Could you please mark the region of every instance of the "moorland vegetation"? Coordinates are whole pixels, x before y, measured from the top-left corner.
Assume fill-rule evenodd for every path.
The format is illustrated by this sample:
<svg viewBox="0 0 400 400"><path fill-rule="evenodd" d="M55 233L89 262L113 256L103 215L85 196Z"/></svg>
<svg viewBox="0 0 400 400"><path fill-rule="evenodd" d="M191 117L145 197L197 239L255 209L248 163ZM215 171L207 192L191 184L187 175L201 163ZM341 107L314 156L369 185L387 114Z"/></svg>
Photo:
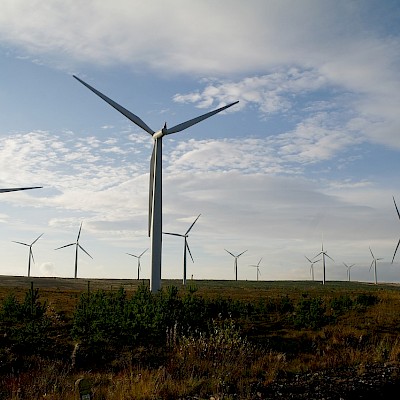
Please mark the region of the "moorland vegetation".
<svg viewBox="0 0 400 400"><path fill-rule="evenodd" d="M189 283L186 287L168 285L154 295L145 283L127 288L101 289L89 288L80 291L40 289L32 285L20 291L2 288L0 308L0 399L75 399L74 382L81 376L92 381L93 399L207 399L213 398L236 399L268 398L269 389L281 379L350 368L360 374L371 366L400 365L400 288L395 286L332 282L323 287L317 282L293 282L289 284L229 282L216 287L206 282ZM399 376L390 376L392 382L399 382Z"/></svg>

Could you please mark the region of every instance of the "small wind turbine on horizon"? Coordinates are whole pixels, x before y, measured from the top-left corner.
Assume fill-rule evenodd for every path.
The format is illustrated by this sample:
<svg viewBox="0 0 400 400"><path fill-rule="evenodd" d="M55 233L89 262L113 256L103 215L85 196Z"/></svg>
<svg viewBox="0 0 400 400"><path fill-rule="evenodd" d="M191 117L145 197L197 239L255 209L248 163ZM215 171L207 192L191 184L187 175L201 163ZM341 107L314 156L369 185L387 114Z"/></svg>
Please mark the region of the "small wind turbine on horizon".
<svg viewBox="0 0 400 400"><path fill-rule="evenodd" d="M29 247L29 251L28 266L28 271L27 276L30 277L31 265L31 260L35 263L33 254L32 247L43 235L43 233L40 235L30 244L25 243L17 241L12 241L15 243L23 245Z"/></svg>
<svg viewBox="0 0 400 400"><path fill-rule="evenodd" d="M169 232L163 232L164 234L176 236L185 238L184 239L184 245L183 266L183 283L184 287L186 285L187 265L187 252L185 251L188 251L190 256L192 260L193 263L194 261L188 243L187 238L188 240L188 235L190 231L199 218L201 214L200 213L184 234L173 233Z"/></svg>
<svg viewBox="0 0 400 400"><path fill-rule="evenodd" d="M308 261L310 264L310 273L312 277L312 281L314 281L314 264L320 261L322 259L314 260L309 259L306 255L305 257Z"/></svg>
<svg viewBox="0 0 400 400"><path fill-rule="evenodd" d="M141 258L143 255L148 249L146 249L139 255L135 255L130 253L126 253L126 254L131 256L137 258L138 262L137 267L137 277L138 281L140 279L141 263Z"/></svg>
<svg viewBox="0 0 400 400"><path fill-rule="evenodd" d="M256 271L257 273L257 282L259 279L260 274L261 276L260 269L260 264L262 260L262 258L260 258L259 262L255 265L249 265L250 267L254 267L258 270Z"/></svg>
<svg viewBox="0 0 400 400"><path fill-rule="evenodd" d="M236 282L238 279L238 261L237 261L239 257L247 251L248 250L246 250L241 253L237 255L235 255L226 249L224 250L229 254L234 257L234 267Z"/></svg>
<svg viewBox="0 0 400 400"><path fill-rule="evenodd" d="M395 250L394 253L392 260L392 264L393 264L395 256L397 252L398 248L400 244L400 238L398 242ZM395 199L393 195L393 199L397 214L400 220L400 214L396 203L395 200Z"/></svg>
<svg viewBox="0 0 400 400"><path fill-rule="evenodd" d="M351 268L356 265L354 264L349 265L343 262L344 265L347 269L347 276L349 283L351 280Z"/></svg>
<svg viewBox="0 0 400 400"><path fill-rule="evenodd" d="M370 247L369 247L373 260L372 259L371 265L369 269L370 272L373 265L374 267L374 274L375 286L377 283L377 261L384 259L382 258L375 258L375 257Z"/></svg>
<svg viewBox="0 0 400 400"><path fill-rule="evenodd" d="M89 257L93 259L93 257L80 245L79 240L81 234L82 226L83 222L81 222L77 238L76 242L71 243L57 248L54 250L58 250L67 247L71 246L75 246L75 269L74 276L75 280L77 278L78 264L78 252L79 248L86 253Z"/></svg>
<svg viewBox="0 0 400 400"><path fill-rule="evenodd" d="M167 135L180 132L232 106L238 103L237 101L174 126L168 129L166 122L163 128L157 131L153 131L145 122L136 115L126 109L74 75L75 80L76 79L90 90L97 95L139 127L151 135L154 141L150 165L149 205L149 211L148 234L151 240L151 267L150 288L151 292L158 292L161 288L161 265L162 243L162 138Z"/></svg>
<svg viewBox="0 0 400 400"><path fill-rule="evenodd" d="M325 285L326 279L326 262L325 257L327 257L333 261L334 261L327 253L325 249L324 251L323 245L323 241L322 243L321 252L317 254L314 258L318 257L318 256L322 255L323 267L323 285Z"/></svg>

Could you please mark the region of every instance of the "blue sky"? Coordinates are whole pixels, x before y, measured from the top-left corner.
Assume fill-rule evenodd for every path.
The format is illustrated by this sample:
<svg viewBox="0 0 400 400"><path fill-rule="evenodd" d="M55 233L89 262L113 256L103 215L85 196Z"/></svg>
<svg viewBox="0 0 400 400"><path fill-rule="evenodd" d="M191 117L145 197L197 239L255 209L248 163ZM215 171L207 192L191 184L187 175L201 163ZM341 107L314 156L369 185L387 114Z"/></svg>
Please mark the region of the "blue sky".
<svg viewBox="0 0 400 400"><path fill-rule="evenodd" d="M27 274L28 249L11 241L30 243L44 233L34 246L35 264L30 272L35 276L73 276L74 249L53 249L75 241L82 220L81 245L93 256L93 260L80 252L79 277L136 278L136 260L124 253L139 254L150 245L147 233L148 171L153 139L71 77L75 74L140 117L154 130L179 123L238 99L241 103L185 131L166 137L163 152L164 231L184 233L198 214L202 214L190 233L189 242L195 263L188 264L188 275L201 279L234 279L233 259L224 249L236 254L248 249L239 259L239 279L256 279L256 270L248 265L260 263L261 279L310 279L308 260L320 251L322 238L328 254L336 261L327 263L327 280L346 280L346 264L355 263L351 279L372 282L370 247L382 261L378 262L378 281L400 282L400 258L390 264L400 233L400 223L393 204L392 195L400 202L400 115L397 108L400 102L400 7L397 1L226 1L87 1L78 5L75 1L39 1L3 0L0 18L0 186L43 185L42 190L3 194L0 198L0 222L1 274ZM182 278L183 240L174 236L163 236L163 278ZM142 278L150 277L149 251L142 256ZM316 266L315 278L322 279L321 263Z"/></svg>

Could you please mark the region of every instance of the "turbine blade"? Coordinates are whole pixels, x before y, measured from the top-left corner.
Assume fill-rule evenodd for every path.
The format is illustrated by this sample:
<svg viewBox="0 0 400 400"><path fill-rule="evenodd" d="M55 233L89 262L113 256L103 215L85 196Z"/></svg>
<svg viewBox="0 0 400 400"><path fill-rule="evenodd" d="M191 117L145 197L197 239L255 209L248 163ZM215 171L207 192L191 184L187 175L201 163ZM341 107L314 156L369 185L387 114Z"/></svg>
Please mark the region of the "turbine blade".
<svg viewBox="0 0 400 400"><path fill-rule="evenodd" d="M262 258L260 258L259 262L258 262L257 266L258 268L262 260Z"/></svg>
<svg viewBox="0 0 400 400"><path fill-rule="evenodd" d="M72 243L65 245L55 249L56 250L60 249L74 245L76 245L76 243Z"/></svg>
<svg viewBox="0 0 400 400"><path fill-rule="evenodd" d="M35 239L32 243L31 246L37 242L43 235L45 233L43 233Z"/></svg>
<svg viewBox="0 0 400 400"><path fill-rule="evenodd" d="M372 251L370 247L369 248L372 256L375 260L375 258Z"/></svg>
<svg viewBox="0 0 400 400"><path fill-rule="evenodd" d="M177 125L171 128L167 128L165 134L170 134L174 133L179 132L188 128L189 127L194 125L218 113L238 103L240 101L235 102L227 105L202 115Z"/></svg>
<svg viewBox="0 0 400 400"><path fill-rule="evenodd" d="M85 252L89 257L93 259L93 257L79 244L78 243L79 248Z"/></svg>
<svg viewBox="0 0 400 400"><path fill-rule="evenodd" d="M150 163L150 169L149 190L149 210L148 231L148 235L150 238L151 232L151 225L153 209L153 197L154 195L153 190L154 186L155 168L155 162L156 152L157 140L153 143L153 148Z"/></svg>
<svg viewBox="0 0 400 400"><path fill-rule="evenodd" d="M236 257L234 254L229 251L225 249L225 251L229 253L231 256Z"/></svg>
<svg viewBox="0 0 400 400"><path fill-rule="evenodd" d="M142 252L139 256L140 258L148 249L148 248Z"/></svg>
<svg viewBox="0 0 400 400"><path fill-rule="evenodd" d="M150 134L153 135L155 132L145 124L143 120L142 120L137 116L123 107L106 96L85 82L76 76L74 75L72 76L93 92L122 114L135 124Z"/></svg>
<svg viewBox="0 0 400 400"><path fill-rule="evenodd" d="M400 238L399 240L396 247L392 260L392 265L394 260L394 259L397 252L398 248L400 244Z"/></svg>
<svg viewBox="0 0 400 400"><path fill-rule="evenodd" d="M193 263L194 263L194 260L192 255L187 241L185 241L185 245L188 251Z"/></svg>
<svg viewBox="0 0 400 400"><path fill-rule="evenodd" d="M132 256L136 258L140 258L138 256L130 253L125 253L128 255Z"/></svg>
<svg viewBox="0 0 400 400"><path fill-rule="evenodd" d="M38 189L43 187L24 187L22 188L10 188L0 189L0 193L10 192L17 191L29 190L34 189Z"/></svg>
<svg viewBox="0 0 400 400"><path fill-rule="evenodd" d="M312 262L307 256L304 256L311 264Z"/></svg>
<svg viewBox="0 0 400 400"><path fill-rule="evenodd" d="M77 243L79 240L82 228L82 226L83 222L81 222L77 238Z"/></svg>
<svg viewBox="0 0 400 400"><path fill-rule="evenodd" d="M31 246L30 245L22 242L16 241L12 241L12 242L23 245L27 246Z"/></svg>
<svg viewBox="0 0 400 400"><path fill-rule="evenodd" d="M236 256L237 257L239 257L246 252L248 251L246 250Z"/></svg>
<svg viewBox="0 0 400 400"><path fill-rule="evenodd" d="M326 252L325 255L327 257L333 261L334 261L333 258L331 258Z"/></svg>
<svg viewBox="0 0 400 400"><path fill-rule="evenodd" d="M187 235L194 225L199 218L201 214L198 215L198 216L194 221L186 232L185 235Z"/></svg>
<svg viewBox="0 0 400 400"><path fill-rule="evenodd" d="M174 233L167 232L163 232L163 234L176 236L181 237L185 237L185 235Z"/></svg>
<svg viewBox="0 0 400 400"><path fill-rule="evenodd" d="M30 248L30 256L32 259L33 263L35 263L33 253L32 248Z"/></svg>
<svg viewBox="0 0 400 400"><path fill-rule="evenodd" d="M396 203L395 200L394 196L393 195L393 199L396 210L399 218L400 220L400 214Z"/></svg>

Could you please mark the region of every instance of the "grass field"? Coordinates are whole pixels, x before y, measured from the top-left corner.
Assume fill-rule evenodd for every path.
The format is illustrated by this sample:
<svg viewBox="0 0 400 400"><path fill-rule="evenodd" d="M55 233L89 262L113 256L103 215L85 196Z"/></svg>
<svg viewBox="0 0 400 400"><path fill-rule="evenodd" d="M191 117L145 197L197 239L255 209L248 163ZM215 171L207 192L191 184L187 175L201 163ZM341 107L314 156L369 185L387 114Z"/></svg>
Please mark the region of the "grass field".
<svg viewBox="0 0 400 400"><path fill-rule="evenodd" d="M374 284L355 282L328 282L323 286L319 281L189 281L185 289L179 280L163 280L163 287L177 287L180 298L190 294L195 299L230 299L241 311L227 321L218 323L207 335L179 335L175 332L168 332L167 350L143 345L118 353L108 366L72 366L70 356L82 344L70 335L73 317L82 294L103 290L107 293L117 293L122 286L128 298L136 293L140 285L148 285L149 281L97 279L35 278L0 276L0 303L12 294L21 302L31 286L39 289L40 299L47 304L47 313L51 318L49 343L64 349L64 356L52 360L32 354L27 357L36 370L34 374L26 370L26 364L21 361L25 356L17 352L18 347L4 341L0 350L0 399L31 399L35 392L53 399L74 399L73 381L82 375L91 379L96 399L130 399L199 398L259 398L269 385L281 377L320 371L354 368L361 371L368 365L400 365L400 286L393 284ZM16 365L25 365L9 374L1 365L6 362L12 366L14 356ZM149 352L153 352L161 361L155 364Z"/></svg>

